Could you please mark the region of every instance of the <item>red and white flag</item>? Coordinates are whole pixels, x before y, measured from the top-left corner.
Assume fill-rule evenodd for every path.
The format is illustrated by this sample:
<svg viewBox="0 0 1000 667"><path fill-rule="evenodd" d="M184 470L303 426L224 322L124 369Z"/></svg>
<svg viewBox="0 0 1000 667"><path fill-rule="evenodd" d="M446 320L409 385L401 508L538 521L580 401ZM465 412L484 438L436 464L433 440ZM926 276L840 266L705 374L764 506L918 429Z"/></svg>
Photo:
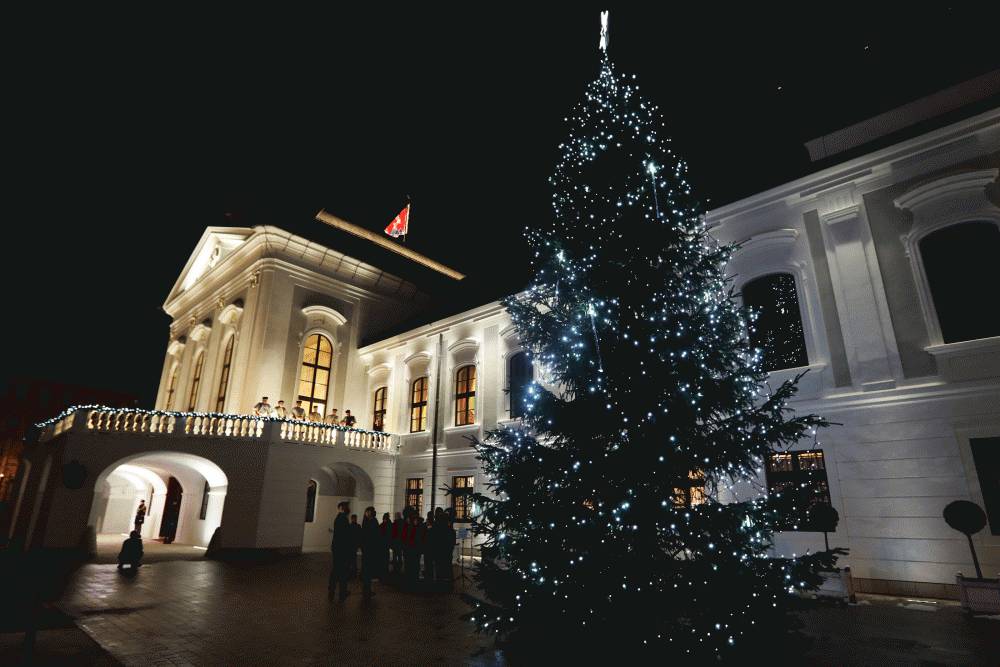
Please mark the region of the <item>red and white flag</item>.
<svg viewBox="0 0 1000 667"><path fill-rule="evenodd" d="M405 236L408 232L408 226L410 214L410 204L408 204L392 221L384 230L386 234L394 238L401 236Z"/></svg>

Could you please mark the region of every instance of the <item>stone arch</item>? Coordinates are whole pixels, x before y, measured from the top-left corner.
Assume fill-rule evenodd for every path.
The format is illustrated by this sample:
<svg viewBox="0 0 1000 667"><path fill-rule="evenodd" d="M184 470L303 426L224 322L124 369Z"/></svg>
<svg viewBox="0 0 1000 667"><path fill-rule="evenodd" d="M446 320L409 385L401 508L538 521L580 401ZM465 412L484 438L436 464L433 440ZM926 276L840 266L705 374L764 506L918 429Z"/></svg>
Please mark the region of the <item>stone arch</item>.
<svg viewBox="0 0 1000 667"><path fill-rule="evenodd" d="M175 542L206 548L216 528L221 524L225 499L229 483L226 473L215 462L195 454L173 451L146 451L119 458L105 468L94 480L94 493L88 523L99 534L110 534L116 537L131 530L136 508L141 498L145 500L149 509L141 533L144 540L158 538L163 525L169 480L175 477L183 492L177 509Z"/></svg>
<svg viewBox="0 0 1000 667"><path fill-rule="evenodd" d="M365 507L374 504L375 494L375 485L369 473L359 465L343 461L339 461L321 465L302 481L303 514L305 518L306 491L310 480L316 481L317 488L314 517L312 522L304 522L303 535L303 551L312 551L328 549L331 541L330 529L337 514L337 505L345 500L351 503L351 512L358 514L360 520Z"/></svg>

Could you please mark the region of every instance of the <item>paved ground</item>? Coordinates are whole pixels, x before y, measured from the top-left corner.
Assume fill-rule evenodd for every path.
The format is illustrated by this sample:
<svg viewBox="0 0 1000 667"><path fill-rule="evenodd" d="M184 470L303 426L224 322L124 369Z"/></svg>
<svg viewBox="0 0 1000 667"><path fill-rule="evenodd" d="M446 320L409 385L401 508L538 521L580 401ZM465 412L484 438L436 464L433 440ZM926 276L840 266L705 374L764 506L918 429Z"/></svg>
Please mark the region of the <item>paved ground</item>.
<svg viewBox="0 0 1000 667"><path fill-rule="evenodd" d="M120 575L113 565L91 564L77 572L60 606L77 619L77 624L113 656L125 664L199 665L314 664L451 664L506 665L502 654L494 650L490 639L473 635L468 624L458 618L468 610L457 594L402 593L383 586L370 604L362 601L358 590L343 604L326 600L329 555L312 554L268 564L238 565L209 561L152 563L141 568L135 577ZM815 639L805 662L822 665L909 664L1000 665L1000 619L967 619L955 604L933 604L870 596L847 608L819 605L799 612L807 634Z"/></svg>
<svg viewBox="0 0 1000 667"><path fill-rule="evenodd" d="M179 560L203 560L205 553L205 548L179 544L164 544L151 540L143 540L143 547L144 551L143 562L148 563ZM120 551L122 543L128 535L110 534L97 535L97 556L93 561L99 563L117 563L117 556Z"/></svg>

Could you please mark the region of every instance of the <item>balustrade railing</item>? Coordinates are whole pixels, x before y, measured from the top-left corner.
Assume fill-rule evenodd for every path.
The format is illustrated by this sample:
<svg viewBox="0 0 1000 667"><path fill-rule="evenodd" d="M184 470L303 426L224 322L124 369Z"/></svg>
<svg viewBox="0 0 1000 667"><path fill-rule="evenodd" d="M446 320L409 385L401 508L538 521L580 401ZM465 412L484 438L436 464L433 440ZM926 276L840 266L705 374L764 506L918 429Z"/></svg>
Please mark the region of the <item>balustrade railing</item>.
<svg viewBox="0 0 1000 667"><path fill-rule="evenodd" d="M385 433L293 420L270 420L252 416L228 415L168 414L144 410L104 408L82 408L71 412L56 421L46 424L41 431L40 440L48 440L70 430L85 430L106 433L159 434L166 435L235 438L264 438L276 442L290 442L323 446L343 446L349 448L395 453L397 436Z"/></svg>

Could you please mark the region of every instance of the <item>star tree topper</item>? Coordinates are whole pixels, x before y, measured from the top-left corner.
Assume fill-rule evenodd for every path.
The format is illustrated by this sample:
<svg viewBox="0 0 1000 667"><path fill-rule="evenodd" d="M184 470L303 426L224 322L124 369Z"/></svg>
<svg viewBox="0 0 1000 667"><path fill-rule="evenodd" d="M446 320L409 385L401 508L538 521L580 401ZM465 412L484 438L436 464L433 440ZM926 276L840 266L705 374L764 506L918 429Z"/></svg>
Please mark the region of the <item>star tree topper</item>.
<svg viewBox="0 0 1000 667"><path fill-rule="evenodd" d="M599 48L606 53L609 43L608 25L609 17L609 11L601 11L601 27Z"/></svg>

